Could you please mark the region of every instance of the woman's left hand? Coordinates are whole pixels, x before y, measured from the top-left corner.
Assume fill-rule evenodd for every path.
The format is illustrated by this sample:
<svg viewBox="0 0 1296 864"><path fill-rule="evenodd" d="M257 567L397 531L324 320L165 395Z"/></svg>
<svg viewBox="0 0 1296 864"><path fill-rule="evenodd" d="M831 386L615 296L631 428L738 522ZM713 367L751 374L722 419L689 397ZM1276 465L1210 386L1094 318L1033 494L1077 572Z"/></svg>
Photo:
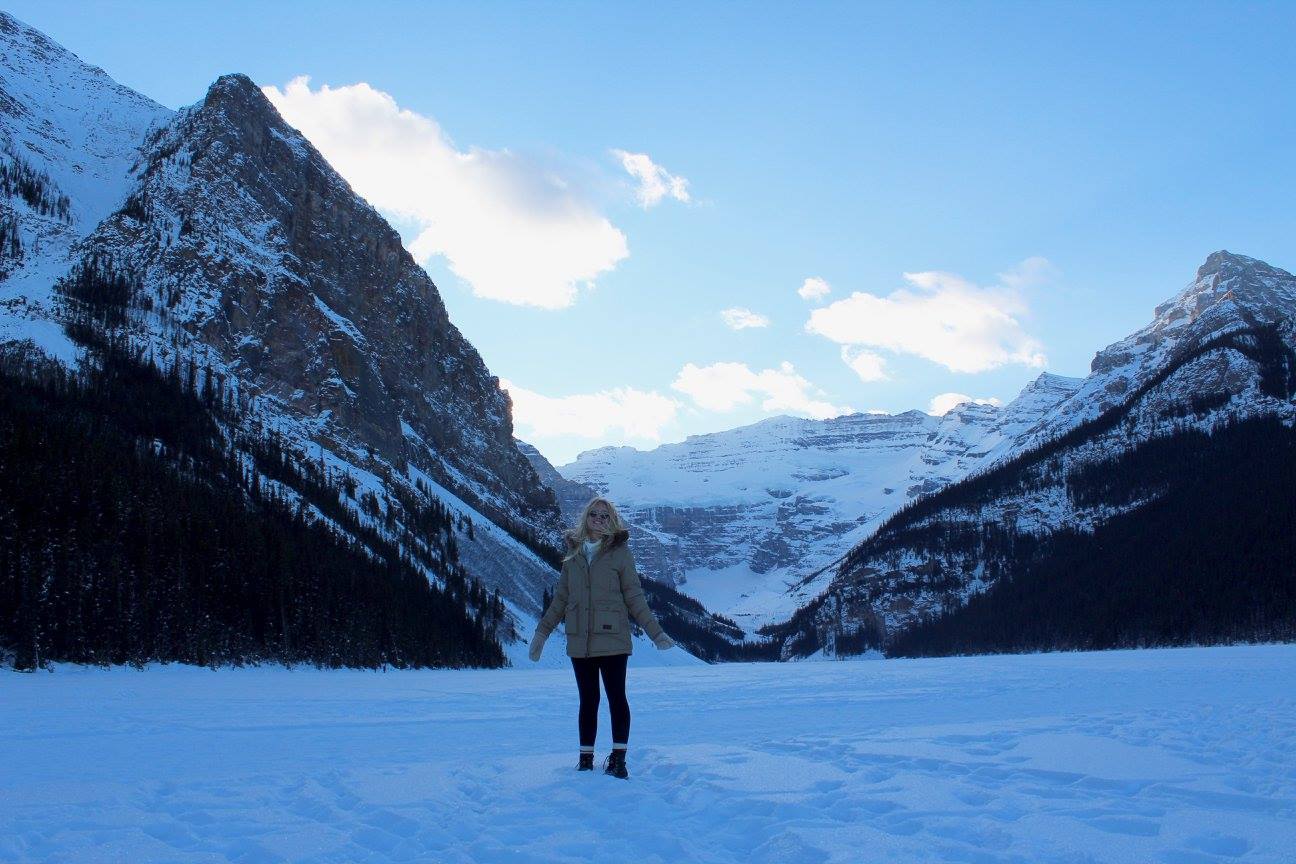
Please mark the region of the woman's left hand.
<svg viewBox="0 0 1296 864"><path fill-rule="evenodd" d="M655 646L660 650L667 650L675 646L676 643L666 634L664 633L657 637L654 641Z"/></svg>

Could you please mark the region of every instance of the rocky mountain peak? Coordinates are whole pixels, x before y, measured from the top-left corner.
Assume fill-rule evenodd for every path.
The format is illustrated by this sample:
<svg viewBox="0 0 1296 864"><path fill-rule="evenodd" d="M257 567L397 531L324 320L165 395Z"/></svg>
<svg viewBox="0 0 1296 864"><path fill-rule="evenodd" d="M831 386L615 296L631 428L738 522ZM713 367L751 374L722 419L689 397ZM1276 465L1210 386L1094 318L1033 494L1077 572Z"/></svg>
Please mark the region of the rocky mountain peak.
<svg viewBox="0 0 1296 864"><path fill-rule="evenodd" d="M1291 275L1260 260L1246 256L1220 250L1210 254L1197 271L1197 280L1217 275L1222 280L1237 277L1257 276L1262 277L1282 277L1291 278Z"/></svg>
<svg viewBox="0 0 1296 864"><path fill-rule="evenodd" d="M1261 320L1272 320L1290 313L1290 304L1296 303L1296 278L1287 272L1259 260L1221 250L1211 254L1197 271L1195 280L1177 295L1156 308L1154 321L1144 332L1151 336L1175 330L1198 319L1220 301L1231 301Z"/></svg>
<svg viewBox="0 0 1296 864"><path fill-rule="evenodd" d="M200 110L205 113L222 117L245 133L259 139L268 134L285 140L300 150L304 147L323 162L322 158L302 135L285 121L257 85L246 74L232 73L220 76L209 88L201 104Z"/></svg>
<svg viewBox="0 0 1296 864"><path fill-rule="evenodd" d="M1279 323L1289 328L1296 313L1296 277L1257 259L1220 250L1208 256L1191 283L1167 301L1158 305L1151 323L1097 352L1092 362L1090 375L1065 399L1022 439L1023 446L1035 447L1122 403L1178 359L1235 331Z"/></svg>
<svg viewBox="0 0 1296 864"><path fill-rule="evenodd" d="M956 420L962 423L976 422L990 417L1002 410L1001 406L997 406L991 403L969 400L958 404L943 415L948 420Z"/></svg>
<svg viewBox="0 0 1296 864"><path fill-rule="evenodd" d="M270 104L260 89L250 77L242 73L227 73L217 78L209 87L204 101L204 105L210 105L214 102L223 99L254 100L258 100L268 108Z"/></svg>
<svg viewBox="0 0 1296 864"><path fill-rule="evenodd" d="M1083 379L1079 378L1064 376L1054 373L1044 372L1023 388L1020 395L1042 392L1067 391L1074 391L1079 385Z"/></svg>
<svg viewBox="0 0 1296 864"><path fill-rule="evenodd" d="M107 258L126 264L168 309L168 317L229 361L229 370L281 404L287 412L314 425L324 442L367 449L395 467L411 463L492 517L523 522L539 536L557 528L557 505L513 442L508 400L474 348L450 321L436 286L403 246L400 236L278 112L248 76L235 74L218 78L200 104L184 111L149 140L133 207L116 214L95 232L92 245Z"/></svg>
<svg viewBox="0 0 1296 864"><path fill-rule="evenodd" d="M1099 351L1093 361L1090 372L1129 377L1122 369L1135 365L1146 371L1152 369L1181 346L1211 338L1235 327L1252 326L1289 319L1296 310L1296 277L1259 260L1221 250L1208 256L1193 281L1175 296L1156 307L1153 320L1134 334Z"/></svg>

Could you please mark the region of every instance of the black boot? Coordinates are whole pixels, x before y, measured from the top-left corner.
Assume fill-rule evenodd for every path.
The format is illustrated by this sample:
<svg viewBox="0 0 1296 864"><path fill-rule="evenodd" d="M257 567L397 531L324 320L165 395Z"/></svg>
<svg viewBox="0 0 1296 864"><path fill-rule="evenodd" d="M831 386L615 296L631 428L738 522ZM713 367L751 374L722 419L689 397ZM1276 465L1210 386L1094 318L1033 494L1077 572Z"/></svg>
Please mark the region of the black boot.
<svg viewBox="0 0 1296 864"><path fill-rule="evenodd" d="M590 752L582 752L579 754L578 771L592 771L594 766L593 764L594 754Z"/></svg>
<svg viewBox="0 0 1296 864"><path fill-rule="evenodd" d="M628 771L626 765L626 751L623 749L613 749L605 761L604 770L605 774L621 779L628 779Z"/></svg>

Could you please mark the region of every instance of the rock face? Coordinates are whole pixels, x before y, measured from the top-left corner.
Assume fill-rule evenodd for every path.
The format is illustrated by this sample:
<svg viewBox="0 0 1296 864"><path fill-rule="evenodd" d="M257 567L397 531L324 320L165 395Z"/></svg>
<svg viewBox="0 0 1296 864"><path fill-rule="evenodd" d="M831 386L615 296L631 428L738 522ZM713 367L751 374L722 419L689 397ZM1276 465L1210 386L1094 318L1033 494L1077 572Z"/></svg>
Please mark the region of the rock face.
<svg viewBox="0 0 1296 864"><path fill-rule="evenodd" d="M554 467L535 447L518 439L516 443L519 450L529 461L543 484L554 491L560 510L562 522L565 527L570 527L575 525L588 502L598 494L594 489L578 482L567 480Z"/></svg>
<svg viewBox="0 0 1296 864"><path fill-rule="evenodd" d="M1013 543L1034 544L1061 531L1085 536L1117 516L1133 513L1157 500L1167 484L1143 481L1133 494L1119 475L1122 460L1174 435L1196 430L1207 432L1248 419L1273 417L1290 428L1296 421L1296 277L1254 259L1219 251L1210 256L1188 288L1158 308L1152 324L1097 353L1090 376L1017 438L1015 444L993 456L976 478L950 486L882 525L875 534L856 546L833 573L826 590L780 627L787 657L822 649L831 654L842 635L864 631L884 643L922 618L957 608L1010 572ZM1093 483L1097 465L1105 482Z"/></svg>
<svg viewBox="0 0 1296 864"><path fill-rule="evenodd" d="M296 416L312 419L334 446L349 438L392 466L410 462L496 521L519 519L533 531L552 532L557 515L556 502L513 443L509 402L477 353L450 321L434 284L403 247L396 233L275 110L245 75L219 78L200 105L187 110L150 138L132 200L139 203L104 220L84 245L88 253L108 258L140 280L160 316L227 360L228 371Z"/></svg>
<svg viewBox="0 0 1296 864"><path fill-rule="evenodd" d="M560 526L557 501L513 442L510 402L477 353L450 321L435 285L404 249L397 234L278 113L248 77L231 74L216 81L200 104L172 113L117 83L26 26L0 13L0 163L10 176L21 169L38 178L45 198L33 198L11 183L0 198L0 228L14 225L0 274L0 341L25 340L71 363L79 353L57 327L70 306L52 288L79 267L121 276L131 288L119 331L160 364L197 362L240 399L250 424L275 435L292 451L356 480L357 495L374 494L373 528L410 516L393 501L439 499L461 518L460 557L472 576L499 590L516 614L535 615L542 590L554 580L550 564Z"/></svg>

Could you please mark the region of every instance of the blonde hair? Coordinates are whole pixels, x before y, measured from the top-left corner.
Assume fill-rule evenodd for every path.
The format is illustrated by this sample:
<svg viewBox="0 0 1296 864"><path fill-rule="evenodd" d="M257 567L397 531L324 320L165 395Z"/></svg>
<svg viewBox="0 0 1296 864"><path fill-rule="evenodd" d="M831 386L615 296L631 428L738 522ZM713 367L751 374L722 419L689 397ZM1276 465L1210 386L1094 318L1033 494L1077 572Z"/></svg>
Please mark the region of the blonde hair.
<svg viewBox="0 0 1296 864"><path fill-rule="evenodd" d="M574 542L574 547L563 560L568 560L580 552L583 543L595 539L588 530L588 517L590 512L596 505L601 504L607 508L609 515L606 525L607 533L600 538L600 547L605 547L614 535L618 532L628 530L614 504L605 498L595 497L589 501L582 511L578 521L568 535Z"/></svg>

